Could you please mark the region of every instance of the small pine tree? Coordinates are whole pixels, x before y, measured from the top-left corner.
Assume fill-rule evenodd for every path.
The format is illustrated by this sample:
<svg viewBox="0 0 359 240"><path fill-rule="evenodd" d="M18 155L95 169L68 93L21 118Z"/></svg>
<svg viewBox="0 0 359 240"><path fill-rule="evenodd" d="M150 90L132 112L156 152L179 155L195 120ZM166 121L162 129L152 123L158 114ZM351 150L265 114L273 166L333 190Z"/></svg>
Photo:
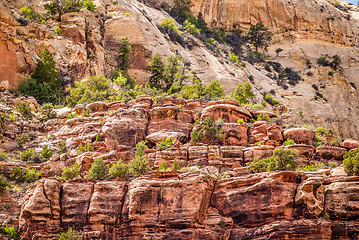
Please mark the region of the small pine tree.
<svg viewBox="0 0 359 240"><path fill-rule="evenodd" d="M95 160L91 165L88 175L89 179L95 179L102 180L107 178L108 176L108 164L106 164L104 163L102 158L97 158L99 159L95 159Z"/></svg>
<svg viewBox="0 0 359 240"><path fill-rule="evenodd" d="M132 49L132 43L129 41L127 35L126 37L121 39L120 41L120 45L118 53L118 66L121 71L127 72L127 71L129 68L129 63L131 59L130 54L130 53Z"/></svg>
<svg viewBox="0 0 359 240"><path fill-rule="evenodd" d="M110 178L127 177L128 175L128 165L123 163L122 159L119 159L117 163L113 164L109 169L109 172Z"/></svg>
<svg viewBox="0 0 359 240"><path fill-rule="evenodd" d="M262 48L262 47L266 49L271 41L273 36L272 32L269 31L267 27L266 27L261 23L257 23L257 24L251 27L248 33L247 37L250 43L255 47L256 51L257 52L258 52L258 48Z"/></svg>
<svg viewBox="0 0 359 240"><path fill-rule="evenodd" d="M20 82L19 88L20 92L24 94L33 96L40 104L47 102L60 103L62 99L62 91L61 80L59 77L59 71L55 70L55 62L53 58L52 53L45 46L40 55L41 59L37 64L35 71L28 79Z"/></svg>
<svg viewBox="0 0 359 240"><path fill-rule="evenodd" d="M162 87L162 81L163 83L165 78L164 75L165 66L163 60L162 62L162 57L159 53L155 53L152 57L151 59L150 66L151 75L149 79L150 86L153 87L158 88L158 89Z"/></svg>
<svg viewBox="0 0 359 240"><path fill-rule="evenodd" d="M129 171L132 176L136 177L147 173L150 169L149 164L146 158L145 153L145 149L147 149L146 141L140 141L136 146L136 151L135 158L130 162L129 167Z"/></svg>

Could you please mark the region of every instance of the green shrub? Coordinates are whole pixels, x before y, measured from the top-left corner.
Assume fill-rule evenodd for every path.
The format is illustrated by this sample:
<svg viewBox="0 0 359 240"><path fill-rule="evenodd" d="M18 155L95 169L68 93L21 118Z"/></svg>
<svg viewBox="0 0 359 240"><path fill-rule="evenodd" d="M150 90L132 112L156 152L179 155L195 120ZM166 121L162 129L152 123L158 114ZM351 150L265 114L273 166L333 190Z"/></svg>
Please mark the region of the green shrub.
<svg viewBox="0 0 359 240"><path fill-rule="evenodd" d="M246 82L242 84L238 84L234 91L232 95L232 97L241 103L242 105L249 104L249 99L251 99L255 97L255 95L252 91L252 87L250 83L248 82Z"/></svg>
<svg viewBox="0 0 359 240"><path fill-rule="evenodd" d="M55 151L59 154L63 154L66 153L68 149L67 148L66 142L62 141L60 142L58 142L56 146L57 147L57 151Z"/></svg>
<svg viewBox="0 0 359 240"><path fill-rule="evenodd" d="M51 160L50 159L53 155L53 154L52 150L48 148L48 145L47 145L43 147L41 154L43 158L44 162L45 161Z"/></svg>
<svg viewBox="0 0 359 240"><path fill-rule="evenodd" d="M10 178L14 181L19 183L22 182L30 182L35 181L41 177L41 173L36 171L35 169L22 168L18 166L14 168L12 174L10 174Z"/></svg>
<svg viewBox="0 0 359 240"><path fill-rule="evenodd" d="M209 84L204 88L203 93L204 97L208 99L215 100L222 98L224 94L224 90L222 86L219 82L218 80L211 80Z"/></svg>
<svg viewBox="0 0 359 240"><path fill-rule="evenodd" d="M81 115L84 117L90 117L91 115L91 110L90 109L87 109L83 110L83 111Z"/></svg>
<svg viewBox="0 0 359 240"><path fill-rule="evenodd" d="M127 177L128 175L128 168L129 168L128 164L124 164L122 160L123 159L119 159L118 161L109 168L109 174L111 179L121 177Z"/></svg>
<svg viewBox="0 0 359 240"><path fill-rule="evenodd" d="M8 154L4 152L4 150L0 148L0 161L4 161L10 156Z"/></svg>
<svg viewBox="0 0 359 240"><path fill-rule="evenodd" d="M344 169L346 173L350 176L354 176L352 175L358 176L359 174L359 147L354 150L350 151L344 155L344 162L343 160L344 165Z"/></svg>
<svg viewBox="0 0 359 240"><path fill-rule="evenodd" d="M292 139L288 139L282 144L285 146L293 145L296 144L294 140Z"/></svg>
<svg viewBox="0 0 359 240"><path fill-rule="evenodd" d="M29 103L26 103L22 101L17 101L16 110L24 117L28 119L32 119L32 113L31 108Z"/></svg>
<svg viewBox="0 0 359 240"><path fill-rule="evenodd" d="M214 51L216 46L218 43L214 38L207 38L204 42L204 43L207 47L213 51Z"/></svg>
<svg viewBox="0 0 359 240"><path fill-rule="evenodd" d="M242 119L238 119L237 122L239 124L244 124L246 122Z"/></svg>
<svg viewBox="0 0 359 240"><path fill-rule="evenodd" d="M26 150L21 153L21 160L28 162L40 163L44 160L42 155L34 150L30 149ZM46 153L45 154L46 156Z"/></svg>
<svg viewBox="0 0 359 240"><path fill-rule="evenodd" d="M297 170L298 171L312 172L316 171L325 167L325 164L320 162L318 163L315 164L317 165L313 165L302 167L298 167Z"/></svg>
<svg viewBox="0 0 359 240"><path fill-rule="evenodd" d="M162 150L160 151L165 150L171 147L173 143L173 142L170 137L167 137L166 139L162 141L157 143L156 145L157 149Z"/></svg>
<svg viewBox="0 0 359 240"><path fill-rule="evenodd" d="M43 17L37 12L35 10L33 6L28 6L24 7L19 9L19 10L22 14L23 15L26 17L24 18L39 20L39 21L43 19Z"/></svg>
<svg viewBox="0 0 359 240"><path fill-rule="evenodd" d="M223 131L217 124L218 123L214 121L212 117L208 117L203 120L197 120L195 124L195 127L191 134L191 140L195 143L203 142L204 138L206 138L209 142L214 144L214 143L223 141L224 140Z"/></svg>
<svg viewBox="0 0 359 240"><path fill-rule="evenodd" d="M0 232L6 236L11 238L12 239L19 239L20 235L18 232L17 233L14 226L9 227L11 226L6 225L5 227L0 229L1 230Z"/></svg>
<svg viewBox="0 0 359 240"><path fill-rule="evenodd" d="M54 108L52 103L48 103L50 104L44 104L46 105L42 106L41 111L42 115L43 115L40 120L43 122L44 122L51 119L56 118L56 112L54 112Z"/></svg>
<svg viewBox="0 0 359 240"><path fill-rule="evenodd" d="M55 62L51 53L45 46L40 55L41 59L37 64L35 71L30 78L20 82L19 87L19 91L24 94L32 96L41 104L46 102L51 103L61 103L63 99L61 80L59 77L59 71L55 70Z"/></svg>
<svg viewBox="0 0 359 240"><path fill-rule="evenodd" d="M90 179L93 179L102 180L107 178L108 177L109 169L108 164L106 164L104 163L102 158L97 158L91 165L88 175L89 180Z"/></svg>
<svg viewBox="0 0 359 240"><path fill-rule="evenodd" d="M82 237L76 237L76 233L78 233L74 230L71 229L73 228L69 228L67 232L65 233L60 233L56 235L58 236L56 236L58 240L82 240Z"/></svg>
<svg viewBox="0 0 359 240"><path fill-rule="evenodd" d="M235 54L233 53L232 52L229 56L230 61L234 63L239 63L240 61L239 57Z"/></svg>
<svg viewBox="0 0 359 240"><path fill-rule="evenodd" d="M197 28L195 24L192 24L188 19L186 20L185 20L183 24L184 28L188 30L192 35L196 36L201 33L200 29Z"/></svg>
<svg viewBox="0 0 359 240"><path fill-rule="evenodd" d="M266 114L261 113L257 118L257 121L270 121L271 118Z"/></svg>
<svg viewBox="0 0 359 240"><path fill-rule="evenodd" d="M256 51L252 52L254 51L250 51L248 52L247 53L246 60L250 63L254 64L255 63L260 63L265 61L264 58L264 57L263 53L261 53Z"/></svg>
<svg viewBox="0 0 359 240"><path fill-rule="evenodd" d="M82 144L79 145L77 149L78 151L78 153L79 155L86 152L93 151L94 151L94 148L91 143L87 141L88 142L84 142L86 143L82 145Z"/></svg>
<svg viewBox="0 0 359 240"><path fill-rule="evenodd" d="M78 177L79 177L80 167L80 165L76 163L70 167L65 167L62 172L62 178L66 181L72 180Z"/></svg>
<svg viewBox="0 0 359 240"><path fill-rule="evenodd" d="M54 25L53 30L57 35L61 35L61 28L59 26L55 26Z"/></svg>
<svg viewBox="0 0 359 240"><path fill-rule="evenodd" d="M159 171L167 171L168 169L168 168L165 162L162 162L159 166Z"/></svg>
<svg viewBox="0 0 359 240"><path fill-rule="evenodd" d="M73 113L69 114L66 118L68 119L72 119L78 117L79 115L75 113Z"/></svg>
<svg viewBox="0 0 359 240"><path fill-rule="evenodd" d="M147 149L147 144L146 146L147 141L141 141L136 145L136 149L135 158L130 162L129 167L129 172L131 175L135 177L145 174L150 171L149 163L146 158L144 150Z"/></svg>
<svg viewBox="0 0 359 240"><path fill-rule="evenodd" d="M28 142L29 138L29 135L26 133L21 133L23 134L19 137L18 137L17 141L20 147L23 147L24 144Z"/></svg>
<svg viewBox="0 0 359 240"><path fill-rule="evenodd" d="M278 148L273 151L273 155L267 158L261 159L254 159L249 165L252 169L253 171L258 172L265 172L281 170L295 170L298 164L296 160L298 156L298 154L294 151L289 149L279 148Z"/></svg>
<svg viewBox="0 0 359 240"><path fill-rule="evenodd" d="M11 187L11 184L6 181L2 175L0 175L0 193L4 192L6 190Z"/></svg>
<svg viewBox="0 0 359 240"><path fill-rule="evenodd" d="M69 94L66 99L68 105L72 107L76 106L77 104L92 103L90 102L109 100L115 100L117 95L118 95L117 91L113 88L113 84L111 80L105 77L101 76L93 76L87 81L79 82L75 82L75 87L71 89Z"/></svg>
<svg viewBox="0 0 359 240"><path fill-rule="evenodd" d="M264 97L264 101L274 106L277 105L281 104L280 103L280 101L273 99L273 98L268 92Z"/></svg>
<svg viewBox="0 0 359 240"><path fill-rule="evenodd" d="M180 31L176 25L175 20L172 18L168 18L170 19L165 19L160 23L160 27L166 32L172 41L176 42L180 42L182 41L182 37L181 36L182 32Z"/></svg>
<svg viewBox="0 0 359 240"><path fill-rule="evenodd" d="M83 8L94 12L95 10L96 12L97 8L95 4L92 0L83 0Z"/></svg>
<svg viewBox="0 0 359 240"><path fill-rule="evenodd" d="M172 169L175 170L179 171L181 169L180 164L179 164L177 159L175 159L172 165Z"/></svg>

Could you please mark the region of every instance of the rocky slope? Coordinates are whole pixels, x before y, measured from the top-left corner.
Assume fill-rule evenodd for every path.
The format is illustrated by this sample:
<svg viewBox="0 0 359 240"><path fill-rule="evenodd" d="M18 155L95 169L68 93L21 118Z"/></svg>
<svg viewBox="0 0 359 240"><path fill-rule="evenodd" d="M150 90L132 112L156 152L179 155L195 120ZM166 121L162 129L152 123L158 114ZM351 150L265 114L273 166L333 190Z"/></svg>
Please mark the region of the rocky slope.
<svg viewBox="0 0 359 240"><path fill-rule="evenodd" d="M63 232L72 226L83 239L264 239L355 239L358 235L358 214L357 199L358 177L348 177L342 167L322 169L316 172L284 172L254 173L245 165L255 158L270 156L274 148L281 145L286 138L294 139L297 144L285 147L297 150L300 156L299 161L301 166L312 165L317 162L341 164L344 153L359 146L358 142L346 139L340 147L326 146L312 147L314 135L312 130L297 128L282 131L280 126L272 122L258 121L253 124L236 124L238 118L248 122L250 118L256 118L261 112L276 118L276 114L242 107L236 101L228 100L209 102L167 98L157 103L147 96L141 96L130 102L99 102L56 110L58 116L43 123L37 121L39 105L32 99L20 99L32 104L34 116L32 120L22 118L13 108L19 99L5 91L1 96L1 110L4 114L10 111L18 115L19 121L12 121L5 117L1 126L2 138L1 147L6 149L11 155L10 159L0 162L4 174L8 179L15 166L36 168L41 172L42 179L33 184L23 184L0 195L1 208L0 217L2 225L17 224L22 239L43 239L54 238L58 232ZM85 179L91 164L96 158L101 158L107 163L115 163L120 157L127 163L134 157L134 145L145 138L149 146L145 156L154 172L141 177L98 181ZM195 119L208 117L223 118L224 142L219 145L202 144L194 145L188 141ZM40 150L46 145L55 152L58 141L65 141L68 147L66 153L53 155L50 160L42 163L28 163L20 160L16 151L18 147L16 140L22 132L36 132L36 138L24 144L23 148ZM67 182L60 179L63 167L78 163L81 167L81 179ZM157 171L159 165L163 162L170 167L176 159L181 167L191 167L181 172L173 170L166 172ZM169 136L176 142L168 149L160 150L153 145ZM77 146L89 141L95 150L78 154ZM82 114L87 108L91 110L90 116L65 119L72 113ZM253 144L260 141L265 145Z"/></svg>
<svg viewBox="0 0 359 240"><path fill-rule="evenodd" d="M165 18L169 17L168 13L152 7L159 7L161 2L144 2L121 0L116 6L110 1L96 1L98 12L94 13L85 10L79 13L69 13L64 15L61 22L48 21L45 25L21 18L17 9L23 6L33 4L38 11L43 12L42 1L34 0L27 2L16 0L8 0L1 2L0 51L5 57L1 58L1 66L2 86L16 87L20 79L30 74L44 45L49 45L65 82L69 83L75 80L83 80L94 74L108 75L116 65L115 59L120 39L127 35L134 46L132 56L131 73L140 83L148 80L147 66L151 55L157 51L165 56L177 52L191 62L191 67L206 82L217 78L227 90L232 91L238 82L248 81L249 76L254 76L253 84L258 95L258 102L264 92L275 91L276 97L289 106L293 122L300 124L321 125L330 128L343 137L356 137L358 133L358 108L356 87L359 83L356 77L358 70L357 25L358 25L356 8L352 6L345 12L325 0L287 1L276 0L260 1L193 1L193 14L201 11L209 26L222 27L229 31L239 29L246 30L252 24L262 22L269 27L275 35L273 44L269 49L267 59L279 62L285 67L291 67L300 72L304 80L297 85L284 89L276 84L276 80L268 77L268 73L261 64L254 66L248 63L246 68L239 68L230 63L225 53L217 57L197 39L188 36L194 47L190 50L170 41L158 30L157 25ZM337 54L342 59L341 70L336 72L327 67L318 66L315 60L324 55L333 56ZM314 84L321 88L316 91L325 98L315 98L317 92L311 87ZM53 29L54 25L61 27L61 35L57 35ZM276 54L276 48L282 48L283 52ZM312 63L311 69L308 68L308 60ZM308 71L314 75L307 76ZM300 117L299 111L303 112Z"/></svg>

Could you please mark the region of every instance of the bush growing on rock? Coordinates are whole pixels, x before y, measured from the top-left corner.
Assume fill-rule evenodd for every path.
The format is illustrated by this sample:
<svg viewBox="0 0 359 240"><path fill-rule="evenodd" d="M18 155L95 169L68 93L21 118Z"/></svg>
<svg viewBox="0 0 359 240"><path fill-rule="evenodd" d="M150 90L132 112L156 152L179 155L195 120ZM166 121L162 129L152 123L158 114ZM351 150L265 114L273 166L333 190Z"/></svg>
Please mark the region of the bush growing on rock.
<svg viewBox="0 0 359 240"><path fill-rule="evenodd" d="M39 21L44 19L44 17L40 14L37 12L35 10L33 6L26 6L18 10L22 13L21 14L25 16L25 18L38 20Z"/></svg>
<svg viewBox="0 0 359 240"><path fill-rule="evenodd" d="M21 153L21 160L28 162L41 163L43 160L43 156L39 153L34 150L30 149L26 150Z"/></svg>
<svg viewBox="0 0 359 240"><path fill-rule="evenodd" d="M123 159L119 159L118 161L109 168L109 174L110 178L115 179L113 178L123 177L127 177L128 175L128 168L129 168L128 164L124 164L122 160Z"/></svg>
<svg viewBox="0 0 359 240"><path fill-rule="evenodd" d="M52 103L48 103L50 104L44 104L46 105L42 106L41 110L41 114L44 115L39 119L43 122L44 122L51 119L56 118L56 113L54 112L54 108Z"/></svg>
<svg viewBox="0 0 359 240"><path fill-rule="evenodd" d="M179 164L177 159L175 159L172 165L172 169L175 170L179 171L181 169L180 164Z"/></svg>
<svg viewBox="0 0 359 240"><path fill-rule="evenodd" d="M162 141L157 143L156 145L157 149L162 150L160 151L165 150L171 147L173 143L173 142L170 137L167 137L166 139Z"/></svg>
<svg viewBox="0 0 359 240"><path fill-rule="evenodd" d="M14 181L18 183L25 182L30 182L38 180L41 176L41 173L36 171L35 169L22 168L18 166L14 168L12 174L10 174L10 178Z"/></svg>
<svg viewBox="0 0 359 240"><path fill-rule="evenodd" d="M48 161L53 155L53 153L51 149L49 149L48 145L47 145L43 147L41 154L43 158L44 161Z"/></svg>
<svg viewBox="0 0 359 240"><path fill-rule="evenodd" d="M76 163L70 167L68 167L66 166L63 170L62 174L62 178L66 181L72 180L78 177L79 177L80 167L80 165Z"/></svg>
<svg viewBox="0 0 359 240"><path fill-rule="evenodd" d="M165 162L162 162L159 166L159 171L167 171L168 169L168 168Z"/></svg>
<svg viewBox="0 0 359 240"><path fill-rule="evenodd" d="M71 228L69 228L66 233L60 233L56 235L58 236L56 236L58 240L82 240L82 237L78 237L76 236L77 232Z"/></svg>
<svg viewBox="0 0 359 240"><path fill-rule="evenodd" d="M241 103L242 105L249 104L249 99L251 99L255 97L255 95L252 91L252 87L250 83L248 82L246 82L242 84L238 84L234 91L232 95L232 97Z"/></svg>
<svg viewBox="0 0 359 240"><path fill-rule="evenodd" d="M108 164L105 164L102 158L97 158L91 165L88 175L88 178L91 179L102 180L107 178L108 177L109 169Z"/></svg>
<svg viewBox="0 0 359 240"><path fill-rule="evenodd" d="M146 158L144 150L147 149L146 141L141 141L136 145L136 149L135 158L130 162L129 167L129 171L130 175L136 177L147 173L150 169L149 164Z"/></svg>
<svg viewBox="0 0 359 240"><path fill-rule="evenodd" d="M10 156L8 154L4 152L4 150L0 148L0 161L4 161Z"/></svg>
<svg viewBox="0 0 359 240"><path fill-rule="evenodd" d="M294 151L289 149L279 148L278 148L273 151L273 155L267 158L261 159L255 158L249 165L252 170L256 172L265 172L283 170L295 170L298 165L297 161L296 160L298 156L298 154Z"/></svg>
<svg viewBox="0 0 359 240"><path fill-rule="evenodd" d="M66 142L62 141L60 142L58 142L56 146L57 147L57 151L56 151L58 154L62 154L67 152L67 147Z"/></svg>
<svg viewBox="0 0 359 240"><path fill-rule="evenodd" d="M269 121L272 119L266 114L262 114L262 113L257 117L257 121Z"/></svg>
<svg viewBox="0 0 359 240"><path fill-rule="evenodd" d="M344 165L344 169L346 173L350 176L356 175L354 176L359 176L359 147L354 150L347 152L344 156L344 162L343 160Z"/></svg>
<svg viewBox="0 0 359 240"><path fill-rule="evenodd" d="M61 16L65 13L70 12L77 12L79 11L84 7L83 2L82 0L51 0L51 1L44 4L44 8L49 12L47 13L54 17L57 13L59 15L59 19L61 20Z"/></svg>
<svg viewBox="0 0 359 240"><path fill-rule="evenodd" d="M164 30L168 35L173 42L177 42L181 43L183 40L181 35L182 33L178 28L174 19L172 18L168 18L170 19L164 19L160 24L160 28Z"/></svg>
<svg viewBox="0 0 359 240"><path fill-rule="evenodd" d="M285 146L293 145L296 144L294 140L292 139L288 139L282 144Z"/></svg>
<svg viewBox="0 0 359 240"><path fill-rule="evenodd" d="M30 104L22 101L17 101L16 110L24 117L28 119L32 119L32 113L31 109Z"/></svg>
<svg viewBox="0 0 359 240"><path fill-rule="evenodd" d="M11 187L11 184L7 182L5 178L1 175L0 176L0 193L4 192L4 191L10 187Z"/></svg>
<svg viewBox="0 0 359 240"><path fill-rule="evenodd" d="M7 225L3 228L0 228L0 232L6 236L12 239L19 239L20 235L15 229L15 228L16 227L12 226L11 227Z"/></svg>
<svg viewBox="0 0 359 240"><path fill-rule="evenodd" d="M220 142L224 140L223 131L213 119L212 117L208 117L203 120L198 120L196 121L194 129L191 134L191 139L194 143L198 143L203 142L203 140L213 144Z"/></svg>
<svg viewBox="0 0 359 240"><path fill-rule="evenodd" d="M26 133L21 133L23 134L19 137L18 137L17 141L19 145L19 146L21 149L24 145L29 139L29 135Z"/></svg>
<svg viewBox="0 0 359 240"><path fill-rule="evenodd" d="M191 23L188 19L186 19L183 24L184 28L188 30L192 35L197 36L199 33L200 35L200 29L197 28L195 24Z"/></svg>
<svg viewBox="0 0 359 240"><path fill-rule="evenodd" d="M117 93L114 88L114 83L109 79L105 77L101 76L93 76L87 81L79 82L75 82L75 88L72 88L69 95L66 100L68 105L72 107L76 106L78 104L89 103L97 101L111 100L115 100Z"/></svg>
<svg viewBox="0 0 359 240"><path fill-rule="evenodd" d="M89 141L85 142L84 144L80 144L77 149L78 151L78 153L79 155L86 152L93 151L94 151L94 147L92 146L91 142L87 142Z"/></svg>

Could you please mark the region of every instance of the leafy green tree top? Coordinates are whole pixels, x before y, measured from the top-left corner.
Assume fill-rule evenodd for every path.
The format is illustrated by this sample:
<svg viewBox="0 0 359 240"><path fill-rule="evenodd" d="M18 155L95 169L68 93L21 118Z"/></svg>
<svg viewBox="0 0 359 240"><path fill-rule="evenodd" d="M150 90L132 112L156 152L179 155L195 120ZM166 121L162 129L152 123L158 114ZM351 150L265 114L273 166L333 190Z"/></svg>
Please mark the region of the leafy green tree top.
<svg viewBox="0 0 359 240"><path fill-rule="evenodd" d="M258 52L258 48L264 48L266 49L271 41L273 36L272 32L267 29L269 28L265 27L262 23L257 23L257 24L251 27L249 32L247 36L250 43L256 48L256 52Z"/></svg>

